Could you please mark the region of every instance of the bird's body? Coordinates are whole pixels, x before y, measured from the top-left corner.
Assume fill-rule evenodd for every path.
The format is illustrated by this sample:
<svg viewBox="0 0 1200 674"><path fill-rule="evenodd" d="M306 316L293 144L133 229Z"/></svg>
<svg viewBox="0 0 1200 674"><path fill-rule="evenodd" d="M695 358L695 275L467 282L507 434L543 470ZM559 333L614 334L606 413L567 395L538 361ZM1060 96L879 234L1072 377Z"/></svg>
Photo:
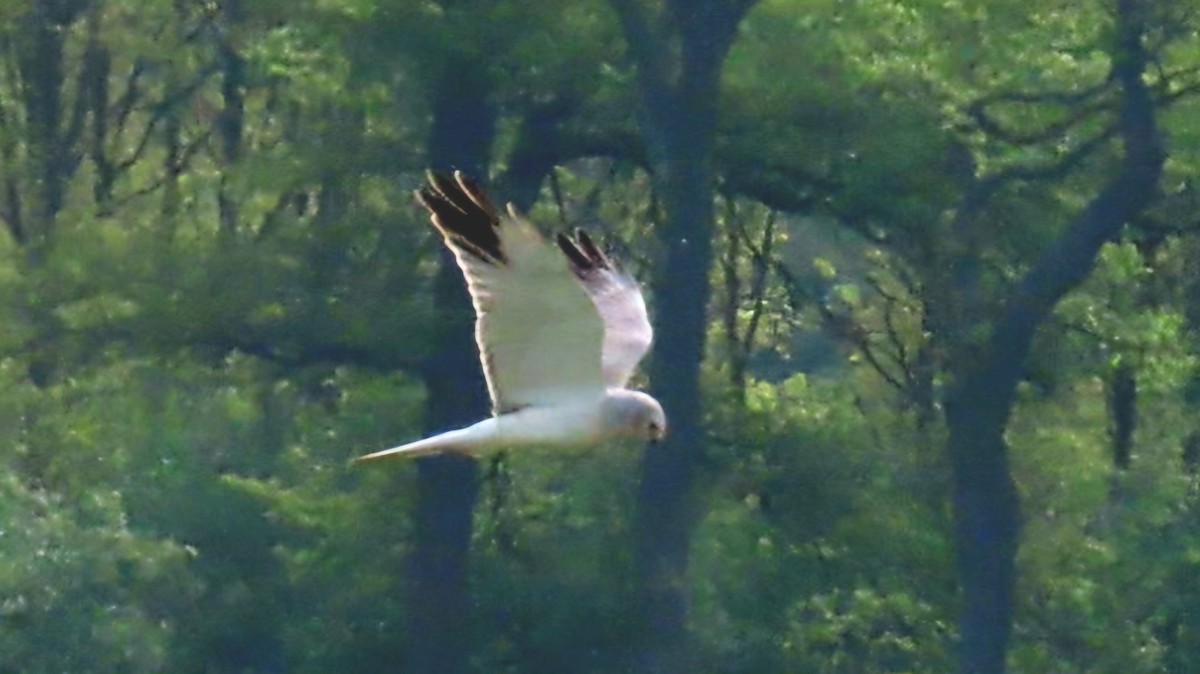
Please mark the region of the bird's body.
<svg viewBox="0 0 1200 674"><path fill-rule="evenodd" d="M429 186L417 194L465 274L477 316L476 339L495 415L473 425L361 457L360 461L396 456L417 457L451 451L471 455L506 447L589 445L620 438L657 440L666 432L666 419L659 403L646 394L623 387L651 343L652 333L639 287L633 279L619 270L582 231L573 239L558 235L558 252L548 246L535 229L509 206L508 218L500 218L477 186L457 172L454 180L430 172Z"/></svg>

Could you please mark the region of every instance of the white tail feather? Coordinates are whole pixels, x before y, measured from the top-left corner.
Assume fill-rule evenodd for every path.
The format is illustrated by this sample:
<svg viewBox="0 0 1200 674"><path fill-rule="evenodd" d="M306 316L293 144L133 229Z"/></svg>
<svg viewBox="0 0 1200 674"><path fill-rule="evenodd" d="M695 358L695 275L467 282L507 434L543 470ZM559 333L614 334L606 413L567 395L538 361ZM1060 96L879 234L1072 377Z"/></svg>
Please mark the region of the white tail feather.
<svg viewBox="0 0 1200 674"><path fill-rule="evenodd" d="M450 452L454 452L471 455L482 446L483 434L479 427L485 423L493 421L490 419L468 428L450 431L407 444L361 456L353 460L356 463L391 457L402 458L416 458Z"/></svg>

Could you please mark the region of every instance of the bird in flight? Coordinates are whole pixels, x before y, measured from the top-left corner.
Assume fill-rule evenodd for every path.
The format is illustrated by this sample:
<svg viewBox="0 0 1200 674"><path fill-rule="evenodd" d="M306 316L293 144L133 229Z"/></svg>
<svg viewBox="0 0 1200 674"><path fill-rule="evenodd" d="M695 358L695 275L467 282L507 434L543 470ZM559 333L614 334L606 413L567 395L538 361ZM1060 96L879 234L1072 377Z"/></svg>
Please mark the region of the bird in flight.
<svg viewBox="0 0 1200 674"><path fill-rule="evenodd" d="M506 215L499 215L479 186L457 170L452 178L430 171L427 185L416 193L465 276L476 314L475 336L494 414L474 425L360 457L357 462L390 457L418 457L447 452L474 455L490 449L533 445L564 446L596 444L612 439L660 440L667 430L661 405L648 394L624 387L652 343L652 330L638 283L615 264L581 229L573 238L561 233L556 236L557 249L549 245L532 225L509 204Z"/></svg>

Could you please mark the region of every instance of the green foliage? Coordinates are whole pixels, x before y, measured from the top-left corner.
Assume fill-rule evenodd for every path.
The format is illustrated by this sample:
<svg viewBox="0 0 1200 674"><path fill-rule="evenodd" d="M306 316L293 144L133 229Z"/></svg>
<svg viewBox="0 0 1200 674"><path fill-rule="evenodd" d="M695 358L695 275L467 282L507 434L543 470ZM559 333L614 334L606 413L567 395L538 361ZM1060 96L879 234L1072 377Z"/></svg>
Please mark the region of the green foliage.
<svg viewBox="0 0 1200 674"><path fill-rule="evenodd" d="M3 533L4 553L0 561L0 638L6 667L23 672L159 672L169 664L172 626L164 620L173 605L182 605L196 589L185 571L191 555L185 547L166 541L145 540L128 526L120 493L94 488L73 508L52 492L23 485L16 473L6 472L0 480L0 529Z"/></svg>
<svg viewBox="0 0 1200 674"><path fill-rule="evenodd" d="M699 639L714 660L710 671L930 671L945 667L950 656L951 597L945 595L949 558L948 523L937 505L945 483L930 479L928 451L935 446L935 436L910 433L888 416L870 414L853 404L853 390L843 382L797 376L777 385L755 384L743 409L718 408L733 415L714 422L718 434L736 429L737 443L717 450L718 480L694 545L696 628Z"/></svg>
<svg viewBox="0 0 1200 674"><path fill-rule="evenodd" d="M551 113L560 136L533 143L557 165L532 212L548 229L577 224L602 231L639 279L664 262L658 211L633 111L634 81L616 15L607 2L319 0L224 3L17 0L0 4L0 222L0 670L27 672L355 672L404 668L410 617L403 571L414 542L415 466L347 467L350 457L420 435L425 403L417 366L438 335L431 279L438 244L411 205L439 86L485 86L499 116L493 173L520 171L524 122ZM956 362L972 361L1019 280L1110 175L1121 148L1100 139L1116 118L1109 69L1118 54L1108 2L761 0L742 25L723 72L715 163L720 194L704 398L710 445L700 465L687 587L697 672L925 672L953 670L958 616L942 398ZM1200 665L1198 330L1194 184L1200 167L1196 15L1188 1L1173 0L1148 9L1151 81L1171 154L1159 202L1103 249L1089 281L1061 302L1032 347L1006 436L1023 512L1011 669L1023 672L1195 672ZM631 578L640 450L616 445L577 453L521 452L484 459L470 570L473 621L463 645L478 672L621 672L639 669ZM1130 466L1114 466L1113 375L1128 370L1137 378ZM986 208L964 215L968 193L993 178ZM38 103L57 96L57 123L48 127ZM446 77L469 65L477 79Z"/></svg>
<svg viewBox="0 0 1200 674"><path fill-rule="evenodd" d="M878 593L868 589L858 589L848 594L817 595L795 607L792 614L792 629L783 649L794 654L801 670L822 673L874 671L897 672L937 671L951 669L951 664L946 643L950 625L934 606L915 598L901 587L890 593Z"/></svg>

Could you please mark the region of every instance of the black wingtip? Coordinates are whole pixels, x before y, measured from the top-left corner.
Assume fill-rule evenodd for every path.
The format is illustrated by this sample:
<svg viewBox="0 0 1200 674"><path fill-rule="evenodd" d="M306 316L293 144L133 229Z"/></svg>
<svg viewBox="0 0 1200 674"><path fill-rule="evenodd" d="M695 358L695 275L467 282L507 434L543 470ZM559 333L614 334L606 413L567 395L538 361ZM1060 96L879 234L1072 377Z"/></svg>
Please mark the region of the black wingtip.
<svg viewBox="0 0 1200 674"><path fill-rule="evenodd" d="M426 173L427 184L416 192L419 203L431 213L431 221L447 240L480 260L494 264L506 263L498 232L499 220L494 209L480 186L458 170L452 177L429 169Z"/></svg>
<svg viewBox="0 0 1200 674"><path fill-rule="evenodd" d="M577 273L584 271L590 268L591 264L588 258L577 246L574 241L563 232L558 232L555 238L556 243L569 260L572 268Z"/></svg>
<svg viewBox="0 0 1200 674"><path fill-rule="evenodd" d="M487 195L478 182L468 176L461 171L456 170L454 174L455 179L461 192L471 200L473 204L489 216L493 221L497 221L497 212Z"/></svg>
<svg viewBox="0 0 1200 674"><path fill-rule="evenodd" d="M580 244L583 251L596 267L606 269L612 266L608 257L594 242L584 229L576 229L576 237Z"/></svg>
<svg viewBox="0 0 1200 674"><path fill-rule="evenodd" d="M573 270L578 276L597 270L613 268L610 260L588 234L583 229L576 229L573 238L561 232L557 234L556 241L559 247L569 259Z"/></svg>

